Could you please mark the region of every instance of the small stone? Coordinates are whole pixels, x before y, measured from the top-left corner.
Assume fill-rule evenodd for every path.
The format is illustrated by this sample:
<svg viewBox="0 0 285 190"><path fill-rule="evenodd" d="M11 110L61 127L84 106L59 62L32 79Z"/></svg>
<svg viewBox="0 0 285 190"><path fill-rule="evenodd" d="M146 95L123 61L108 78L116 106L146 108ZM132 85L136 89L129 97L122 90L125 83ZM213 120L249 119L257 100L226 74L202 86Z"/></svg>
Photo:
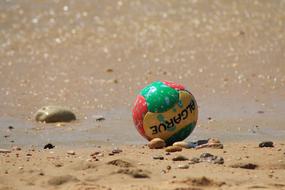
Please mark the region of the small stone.
<svg viewBox="0 0 285 190"><path fill-rule="evenodd" d="M45 145L44 148L45 149L53 149L55 146L50 143L49 143Z"/></svg>
<svg viewBox="0 0 285 190"><path fill-rule="evenodd" d="M66 108L59 106L45 106L38 110L35 115L35 120L41 122L49 123L56 122L69 122L73 120L76 120L76 117L74 113L70 110Z"/></svg>
<svg viewBox="0 0 285 190"><path fill-rule="evenodd" d="M165 147L166 145L165 141L163 139L157 138L152 139L150 142L149 140L148 147L151 149L160 149Z"/></svg>
<svg viewBox="0 0 285 190"><path fill-rule="evenodd" d="M178 141L178 142L173 143L173 146L178 146L184 148L190 148L189 144L186 142L182 141Z"/></svg>
<svg viewBox="0 0 285 190"><path fill-rule="evenodd" d="M9 126L8 128L9 130L13 130L15 128L13 126Z"/></svg>
<svg viewBox="0 0 285 190"><path fill-rule="evenodd" d="M114 148L112 151L113 154L118 154L122 152L122 150L118 148Z"/></svg>
<svg viewBox="0 0 285 190"><path fill-rule="evenodd" d="M92 154L90 154L91 157L101 154L101 152L99 151L95 151L97 152L93 152Z"/></svg>
<svg viewBox="0 0 285 190"><path fill-rule="evenodd" d="M66 154L71 155L75 155L76 154L75 151L71 150L66 152L68 153Z"/></svg>
<svg viewBox="0 0 285 190"><path fill-rule="evenodd" d="M187 164L182 164L178 165L178 168L181 169L188 169L189 167L189 165Z"/></svg>
<svg viewBox="0 0 285 190"><path fill-rule="evenodd" d="M264 147L274 147L273 142L271 141L264 141L265 142L261 142L259 145L259 147L263 148Z"/></svg>
<svg viewBox="0 0 285 190"><path fill-rule="evenodd" d="M97 116L94 116L96 121L104 121L106 119L104 117L100 115L95 115Z"/></svg>
<svg viewBox="0 0 285 190"><path fill-rule="evenodd" d="M187 157L180 155L176 156L171 160L176 161L184 161L189 160Z"/></svg>
<svg viewBox="0 0 285 190"><path fill-rule="evenodd" d="M248 169L252 169L252 170L257 168L258 166L258 165L250 163L238 163L230 166L233 168L237 168Z"/></svg>
<svg viewBox="0 0 285 190"><path fill-rule="evenodd" d="M182 151L182 148L178 146L169 146L164 150L167 152L175 152Z"/></svg>
<svg viewBox="0 0 285 190"><path fill-rule="evenodd" d="M157 156L153 156L153 159L160 160L164 160L164 157L160 155L155 155Z"/></svg>
<svg viewBox="0 0 285 190"><path fill-rule="evenodd" d="M0 149L0 153L11 153L11 150L5 149Z"/></svg>

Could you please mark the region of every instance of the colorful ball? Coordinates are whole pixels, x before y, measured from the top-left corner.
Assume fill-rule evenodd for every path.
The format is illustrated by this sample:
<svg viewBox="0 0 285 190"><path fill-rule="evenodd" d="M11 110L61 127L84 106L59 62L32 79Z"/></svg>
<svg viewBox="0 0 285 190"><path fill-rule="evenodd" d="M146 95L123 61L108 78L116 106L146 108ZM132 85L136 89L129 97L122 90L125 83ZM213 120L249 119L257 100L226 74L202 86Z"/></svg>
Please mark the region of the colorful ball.
<svg viewBox="0 0 285 190"><path fill-rule="evenodd" d="M173 144L174 142L183 140L189 136L194 129L196 125L198 117L198 107L195 99L193 95L181 85L173 82L165 81L157 81L150 84L140 91L139 95L137 97L132 111L134 124L135 124L136 128L141 135L147 139L150 140L157 137L165 140L166 144L169 145Z"/></svg>

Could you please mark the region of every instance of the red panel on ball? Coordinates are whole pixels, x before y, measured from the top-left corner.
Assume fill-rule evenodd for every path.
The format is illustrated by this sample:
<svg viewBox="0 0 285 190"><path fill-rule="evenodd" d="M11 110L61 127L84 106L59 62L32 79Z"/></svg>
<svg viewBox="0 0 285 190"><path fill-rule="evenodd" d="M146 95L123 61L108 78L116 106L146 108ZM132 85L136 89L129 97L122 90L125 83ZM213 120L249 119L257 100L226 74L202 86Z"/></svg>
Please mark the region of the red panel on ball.
<svg viewBox="0 0 285 190"><path fill-rule="evenodd" d="M144 97L140 95L138 95L135 102L134 107L132 111L134 123L137 129L142 136L149 140L151 139L145 135L145 132L143 126L143 119L148 110L147 107L146 101Z"/></svg>
<svg viewBox="0 0 285 190"><path fill-rule="evenodd" d="M182 85L169 81L160 81L162 82L166 85L177 90L185 90L185 87Z"/></svg>

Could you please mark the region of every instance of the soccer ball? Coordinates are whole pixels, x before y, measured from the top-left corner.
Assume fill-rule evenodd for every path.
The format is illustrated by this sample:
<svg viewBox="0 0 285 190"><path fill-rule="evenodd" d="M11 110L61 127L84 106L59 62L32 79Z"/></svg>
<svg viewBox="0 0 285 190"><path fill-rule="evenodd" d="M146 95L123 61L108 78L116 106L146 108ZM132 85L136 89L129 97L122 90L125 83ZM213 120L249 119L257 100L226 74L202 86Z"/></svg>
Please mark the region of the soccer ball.
<svg viewBox="0 0 285 190"><path fill-rule="evenodd" d="M167 145L172 145L174 142L183 140L189 136L194 129L196 125L198 117L198 107L195 99L193 95L188 91L182 85L167 81L157 81L150 84L141 90L135 101L134 106L132 111L133 119L136 128L139 133L148 140L159 137L165 141Z"/></svg>

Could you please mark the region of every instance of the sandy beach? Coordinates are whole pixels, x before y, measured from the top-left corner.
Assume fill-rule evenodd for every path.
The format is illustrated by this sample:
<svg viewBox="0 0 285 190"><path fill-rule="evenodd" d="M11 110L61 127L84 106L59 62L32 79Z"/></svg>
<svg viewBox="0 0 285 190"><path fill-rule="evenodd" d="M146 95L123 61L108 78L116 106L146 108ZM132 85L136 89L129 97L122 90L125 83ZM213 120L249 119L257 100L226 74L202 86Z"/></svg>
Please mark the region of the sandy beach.
<svg viewBox="0 0 285 190"><path fill-rule="evenodd" d="M94 147L90 147L77 149L63 148L57 148L49 150L28 149L22 150L16 150L8 154L1 154L1 165L0 184L1 190L8 189L82 189L99 189L152 189L189 190L212 189L285 189L285 179L284 142L276 142L275 148L260 148L255 143L232 143L224 144L224 149L184 149L180 152L172 153L168 155L163 149L156 150L150 149L146 146L138 145L120 146L115 148L110 146ZM206 162L194 164L189 164L192 157L198 157L203 153L210 153L224 158L225 164L215 164ZM173 161L173 158L181 155L190 159L183 161ZM111 151L120 149L122 152L110 156ZM248 165L249 169L243 168L238 168L244 165ZM181 169L181 167L186 165L190 168ZM257 166L252 168L249 164ZM159 156L159 159L153 159Z"/></svg>
<svg viewBox="0 0 285 190"><path fill-rule="evenodd" d="M285 140L285 98L284 94L285 78L285 2L281 0L271 1L211 1L131 0L82 1L46 0L42 1L2 0L0 4L0 148L0 190L23 189L157 189L184 190L213 189L285 189ZM148 143L135 129L132 119L131 110L136 96L143 87L156 80L167 80L183 84L194 95L199 107L198 123L194 131L185 141L194 141L211 138L219 138L223 144L223 149L204 148L200 149L184 149L180 152L166 154L165 149L153 150L144 145ZM75 114L77 119L71 122L46 124L35 121L35 114L42 106L59 105L69 107ZM224 164L215 164L208 162L190 164L192 157L200 157L205 152L224 159ZM274 147L260 148L258 144L264 141L273 141ZM180 155L186 157L185 161L172 161L173 158ZM55 149L43 149L48 142L55 145ZM109 155L116 148L123 151ZM98 121L98 117L104 117L103 121Z"/></svg>

